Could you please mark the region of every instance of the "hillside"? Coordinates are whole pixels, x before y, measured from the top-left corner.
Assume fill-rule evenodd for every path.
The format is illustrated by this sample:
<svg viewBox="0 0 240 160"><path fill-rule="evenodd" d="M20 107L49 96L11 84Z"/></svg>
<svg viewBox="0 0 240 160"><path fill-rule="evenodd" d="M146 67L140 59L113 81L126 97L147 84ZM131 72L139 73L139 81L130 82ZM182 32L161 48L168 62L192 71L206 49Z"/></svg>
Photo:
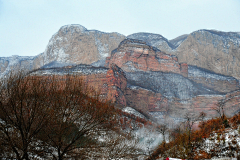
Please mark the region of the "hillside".
<svg viewBox="0 0 240 160"><path fill-rule="evenodd" d="M53 75L63 75L63 72L76 73L85 78L95 89L100 91L107 99L125 107L132 107L161 120L165 117L169 116L178 121L187 112L192 112L197 113L203 111L207 113L210 118L216 114L211 110L220 100L225 98L240 89L238 77L238 61L239 33L214 31L210 30L201 30L169 40L161 35L149 33L135 33L126 37L118 33L106 33L95 30L89 30L80 25L67 25L60 28L51 38L44 52L34 57L21 57L17 56L0 58L1 76L7 75L11 71L16 69L23 69L27 71L35 70L36 73L48 76ZM239 99L235 99L228 102L228 108L226 114L232 115L238 111L238 107ZM119 71L120 77L116 76Z"/></svg>
<svg viewBox="0 0 240 160"><path fill-rule="evenodd" d="M240 140L239 136L240 122L240 115L239 113L231 118L221 117L213 119L207 120L202 119L202 122L196 122L196 117L190 119L176 128L168 130L168 141L166 143L162 143L155 151L151 156L157 158L162 157L174 157L184 159L210 159L223 157L240 158L240 153L239 155L240 147ZM192 124L198 123L198 128L194 129Z"/></svg>

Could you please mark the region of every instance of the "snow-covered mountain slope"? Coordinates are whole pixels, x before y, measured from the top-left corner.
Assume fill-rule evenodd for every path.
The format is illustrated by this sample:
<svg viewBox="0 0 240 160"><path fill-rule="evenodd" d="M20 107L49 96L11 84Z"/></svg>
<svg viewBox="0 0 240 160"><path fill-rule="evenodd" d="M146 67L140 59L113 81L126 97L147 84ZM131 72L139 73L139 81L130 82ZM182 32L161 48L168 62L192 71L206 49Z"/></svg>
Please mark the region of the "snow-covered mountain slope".
<svg viewBox="0 0 240 160"><path fill-rule="evenodd" d="M196 96L199 95L205 95L207 94L212 95L219 94L219 92L213 90L196 83L178 74L172 73L157 72L153 72L149 71L150 72L135 71L137 72L126 72L126 76L129 83L135 86L139 86L143 88L148 89L155 92L160 93L165 97L170 98L168 99L174 98L178 98L182 100L186 100Z"/></svg>
<svg viewBox="0 0 240 160"><path fill-rule="evenodd" d="M98 67L94 67L90 65L80 64L79 65L63 67L56 67L52 68L48 67L45 67L41 69L31 72L31 75L60 75L73 74L77 74L81 75L82 74L86 75L93 74L107 73L108 68Z"/></svg>
<svg viewBox="0 0 240 160"><path fill-rule="evenodd" d="M71 63L66 63L57 61L53 61L39 68L59 68L67 66L71 66L75 64Z"/></svg>
<svg viewBox="0 0 240 160"><path fill-rule="evenodd" d="M126 107L121 110L128 113L131 114L132 114L137 117L139 117L143 119L147 119L144 115L138 112L138 111L131 107Z"/></svg>
<svg viewBox="0 0 240 160"><path fill-rule="evenodd" d="M176 49L188 36L188 34L183 34L185 35L182 35L178 37L168 41L170 42L170 43L175 46Z"/></svg>
<svg viewBox="0 0 240 160"><path fill-rule="evenodd" d="M217 74L209 70L194 66L189 65L188 68L188 78L192 80L197 83L199 83L206 87L225 93L234 91L240 89L240 82L236 78L219 74Z"/></svg>
<svg viewBox="0 0 240 160"><path fill-rule="evenodd" d="M16 73L14 72L21 71L26 72L39 68L42 54L37 55L39 56L19 56L15 55L10 57L0 57L0 78L2 78L6 75L7 75L11 72Z"/></svg>
<svg viewBox="0 0 240 160"><path fill-rule="evenodd" d="M174 45L169 42L166 38L159 34L147 33L142 32L138 33L135 33L127 36L127 38L134 39L136 39L141 40L145 42L149 45L157 48L163 51L168 51L169 53L172 49L177 48Z"/></svg>

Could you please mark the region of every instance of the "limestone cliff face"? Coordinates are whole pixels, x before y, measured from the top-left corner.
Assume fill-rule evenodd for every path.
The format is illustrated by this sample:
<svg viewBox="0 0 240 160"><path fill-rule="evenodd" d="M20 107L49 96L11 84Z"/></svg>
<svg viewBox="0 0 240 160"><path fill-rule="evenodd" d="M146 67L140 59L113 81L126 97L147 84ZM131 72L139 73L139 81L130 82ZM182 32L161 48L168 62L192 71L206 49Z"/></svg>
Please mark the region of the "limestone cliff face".
<svg viewBox="0 0 240 160"><path fill-rule="evenodd" d="M105 58L110 55L111 51L114 50L125 37L125 36L115 32L113 33L106 33L95 30L88 30L84 27L80 25L67 25L62 27L61 27L57 33L53 35L48 44L45 51L37 56L29 57L14 56L10 57L0 57L0 77L5 75L11 72L9 71L22 69L23 70L30 71L41 67L45 68L60 67L77 64L90 64L98 61L98 66L103 66L105 63Z"/></svg>
<svg viewBox="0 0 240 160"><path fill-rule="evenodd" d="M240 80L240 33L234 32L223 32L211 30L199 30L187 35L183 35L174 39L169 41L165 38L160 35L153 34L147 33L138 33L130 35L128 37L145 41L146 43L159 49L169 54L177 55L179 63L186 63L189 65L197 66L203 68L213 71L213 72L229 76L232 76Z"/></svg>
<svg viewBox="0 0 240 160"><path fill-rule="evenodd" d="M240 79L240 33L231 33L208 30L200 30L190 34L187 38L176 50L173 54L178 56L180 62L186 62L190 65L195 65L199 67L207 69L217 73L223 74L228 76L232 76L236 78Z"/></svg>
<svg viewBox="0 0 240 160"><path fill-rule="evenodd" d="M52 36L50 40L44 53L44 58L43 63L44 65L54 61L62 62L71 64L90 64L99 60L104 59L109 56L112 50L116 48L121 41L125 38L125 36L117 33L106 33L95 30L88 30L84 27L80 25L68 25L60 28L58 32Z"/></svg>
<svg viewBox="0 0 240 160"><path fill-rule="evenodd" d="M112 52L111 57L108 57L106 61L106 66L113 64L115 64L127 72L144 71L156 71L169 72L178 73L183 75L187 77L187 64L179 64L176 56L166 54L155 48L146 44L147 43L142 41L131 39L126 39L120 43L117 49L116 49Z"/></svg>

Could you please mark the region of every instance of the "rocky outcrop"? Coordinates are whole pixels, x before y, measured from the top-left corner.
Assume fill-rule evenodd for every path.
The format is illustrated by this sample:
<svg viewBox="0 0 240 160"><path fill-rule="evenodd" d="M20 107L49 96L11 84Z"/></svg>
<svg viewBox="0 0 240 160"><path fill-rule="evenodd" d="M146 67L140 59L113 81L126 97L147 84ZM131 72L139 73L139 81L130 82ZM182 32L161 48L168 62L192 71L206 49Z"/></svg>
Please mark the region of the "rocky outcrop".
<svg viewBox="0 0 240 160"><path fill-rule="evenodd" d="M169 99L165 97L160 93L155 92L151 90L146 89L136 86L130 86L126 89L125 94L126 99L127 103L127 106L143 111L144 113L148 113L152 115L155 119L160 120L165 119L163 118L169 117L175 121L184 120L184 116L188 113L195 113L197 116L200 112L204 112L206 113L208 118L219 116L216 111L212 109L217 106L217 104L220 100L225 99L225 95L200 95L193 97L189 99L182 100L178 98ZM232 104L238 104L238 110L239 108L239 103L240 101L238 99L238 103L233 103L233 99L225 108L226 112L225 112L227 116L230 116L236 113L236 106L235 109L229 109L231 103Z"/></svg>
<svg viewBox="0 0 240 160"><path fill-rule="evenodd" d="M159 93L156 93L150 90L146 89L136 86L129 86L125 91L125 95L127 103L127 106L129 106L138 110L140 110L146 113L153 112L159 112L163 111L167 106L168 108L168 100Z"/></svg>
<svg viewBox="0 0 240 160"><path fill-rule="evenodd" d="M43 63L44 65L54 61L65 62L63 63L84 64L90 64L98 61L104 59L109 56L112 50L116 48L119 44L125 37L125 36L118 33L106 33L95 30L88 30L84 27L80 25L67 25L62 27L61 27L57 33L53 35L48 44L46 49L44 53L44 58Z"/></svg>
<svg viewBox="0 0 240 160"><path fill-rule="evenodd" d="M111 65L109 69L101 67L95 67L88 65L78 65L74 66L70 66L59 68L45 68L34 71L30 74L33 76L46 76L44 77L55 75L59 77L59 78L63 77L68 74L70 74L74 75L83 80L84 83L95 91L100 94L100 98L104 100L110 101L113 103L118 104L121 106L126 106L126 100L124 94L125 89L127 85L127 82L125 74L120 68L115 65Z"/></svg>
<svg viewBox="0 0 240 160"><path fill-rule="evenodd" d="M28 72L35 69L39 68L41 66L40 62L42 59L42 54L37 55L39 56L19 56L15 55L10 57L0 57L0 78L4 77L6 75L10 74L11 72L15 73L19 71Z"/></svg>
<svg viewBox="0 0 240 160"><path fill-rule="evenodd" d="M227 94L224 100L225 104L224 110L226 115L229 116L229 117L234 115L240 112L240 90L238 90Z"/></svg>
<svg viewBox="0 0 240 160"><path fill-rule="evenodd" d="M215 73L211 71L201 68L194 66L188 66L188 78L192 80L197 83L201 84L205 87L224 93L226 93L234 91L240 89L239 80L238 80L235 78L218 74Z"/></svg>
<svg viewBox="0 0 240 160"><path fill-rule="evenodd" d="M208 30L200 30L190 34L181 44L175 51L170 53L177 55L179 59L179 62L186 62L190 65L196 65L196 66L210 70L214 72L229 76L232 76L240 80L240 34L231 32L223 32Z"/></svg>
<svg viewBox="0 0 240 160"><path fill-rule="evenodd" d="M127 38L134 39L136 39L141 40L145 42L149 45L157 48L164 52L171 52L172 50L172 49L176 48L175 45L174 45L169 41L168 40L168 39L159 34L148 33L144 32L139 32L141 33L135 33L127 36Z"/></svg>
<svg viewBox="0 0 240 160"><path fill-rule="evenodd" d="M146 44L147 43L142 41L131 39L126 39L120 43L117 49L116 49L111 53L111 57L106 58L106 66L113 64L115 64L127 72L144 71L156 71L169 72L178 73L183 75L187 77L187 64L179 64L176 56L166 54L155 48Z"/></svg>
<svg viewBox="0 0 240 160"><path fill-rule="evenodd" d="M108 70L106 78L107 78L108 91L108 95L107 99L117 103L118 104L123 104L121 105L126 106L126 100L124 95L124 91L125 91L127 85L127 81L125 73L117 66L113 64L109 67L111 68Z"/></svg>
<svg viewBox="0 0 240 160"><path fill-rule="evenodd" d="M168 54L172 54L177 56L180 63L187 63L188 65L192 65L207 69L212 71L216 73L222 74L227 76L231 76L240 79L240 37L240 33L234 32L223 32L212 30L199 30L187 35L183 35L169 41L165 38L160 35L153 34L149 33L138 33L127 36L130 38L142 40L148 44L161 50Z"/></svg>
<svg viewBox="0 0 240 160"><path fill-rule="evenodd" d="M115 32L113 33L105 33L100 31L94 30L88 30L84 27L80 25L67 25L60 28L58 32L53 35L48 44L45 51L37 56L29 57L14 56L10 57L0 57L0 77L4 76L13 70L18 70L20 69L29 71L40 68L45 68L62 67L70 65L83 64L89 64L98 62L97 66L104 66L105 62L105 58L110 55L111 51L116 48L119 44L125 37L125 36Z"/></svg>
<svg viewBox="0 0 240 160"><path fill-rule="evenodd" d="M81 65L58 68L53 68L41 69L33 72L30 74L35 75L47 76L56 75L62 77L67 74L71 73L82 78L84 82L98 92L103 100L108 100L121 107L128 106L141 111L144 113L152 115L155 119L160 120L167 116L176 121L181 121L185 114L190 112L198 114L199 112L204 111L207 115L209 117L217 116L217 114L212 108L217 105L218 101L225 98L229 97L233 98L226 103L226 115L233 115L238 111L240 99L239 92L234 92L226 96L224 95L220 95L215 91L208 88L205 88L198 84L178 74L172 73L156 72L142 72L144 71L128 72L124 73L123 70L116 65L112 64L110 68L96 67L88 65Z"/></svg>

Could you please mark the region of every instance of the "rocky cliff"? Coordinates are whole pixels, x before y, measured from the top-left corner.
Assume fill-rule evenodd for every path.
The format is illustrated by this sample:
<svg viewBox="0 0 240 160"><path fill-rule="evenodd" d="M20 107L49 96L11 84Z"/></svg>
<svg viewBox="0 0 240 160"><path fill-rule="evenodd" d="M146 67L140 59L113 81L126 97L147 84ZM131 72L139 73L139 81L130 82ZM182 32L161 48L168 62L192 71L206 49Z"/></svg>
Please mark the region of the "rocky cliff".
<svg viewBox="0 0 240 160"><path fill-rule="evenodd" d="M231 115L239 111L239 79L240 71L239 67L240 53L239 46L240 42L239 33L229 33L207 30L200 30L187 35L180 36L170 41L160 35L148 33L137 33L129 36L125 40L125 36L117 33L105 33L94 30L88 30L84 27L80 25L70 25L61 27L59 31L55 34L51 38L44 53L34 57L24 57L14 56L6 58L0 58L0 67L1 75L8 74L11 70L20 69L31 70L41 68L30 74L44 76L57 75L61 77L69 73L77 75L83 79L86 84L92 87L100 93L101 98L111 101L122 107L127 106L140 110L156 118L161 119L165 116L173 117L175 120L179 120L187 113L205 111L210 117L216 114L211 108L217 105L218 100L231 98L226 104L227 114Z"/></svg>
<svg viewBox="0 0 240 160"><path fill-rule="evenodd" d="M62 27L61 27L57 33L53 35L48 44L46 49L44 53L44 58L43 63L44 65L54 61L76 64L90 64L97 61L102 60L109 56L112 50L116 48L121 41L126 37L118 33L106 33L95 30L88 30L84 27L80 25L67 25Z"/></svg>
<svg viewBox="0 0 240 160"><path fill-rule="evenodd" d="M114 50L111 54L111 57L108 57L106 61L106 66L113 64L115 64L127 72L144 71L156 71L169 72L178 73L183 75L187 77L187 64L179 64L178 61L177 57L173 55L166 54L163 52L154 47L150 46L145 42L137 40L131 39L125 39L119 44L118 48Z"/></svg>
<svg viewBox="0 0 240 160"><path fill-rule="evenodd" d="M212 30L199 30L187 35L181 36L169 41L165 38L160 35L153 34L149 33L138 33L127 36L130 38L142 40L148 44L157 48L169 54L177 55L179 63L187 63L188 65L192 65L207 69L212 71L216 73L222 74L228 76L232 76L240 80L240 37L240 33L234 32L224 32Z"/></svg>
<svg viewBox="0 0 240 160"><path fill-rule="evenodd" d="M80 64L82 65L69 66L65 67L49 68L45 68L39 69L30 73L31 76L42 76L46 77L54 75L61 79L65 80L63 79L65 78L61 78L69 74L77 77L83 80L84 83L95 91L100 94L100 98L104 99L102 100L107 100L120 105L121 106L126 106L126 101L123 93L125 90L127 85L127 81L125 73L118 67L115 65L111 65L109 69L108 68L100 67L95 67L88 65L84 65Z"/></svg>
<svg viewBox="0 0 240 160"><path fill-rule="evenodd" d="M113 33L107 33L95 30L88 30L84 27L80 25L67 25L60 28L58 32L53 35L48 44L44 52L36 56L32 57L23 57L19 56L5 57L0 57L0 77L5 75L9 73L9 71L21 69L29 71L39 68L43 68L62 67L70 65L83 64L90 64L95 62L95 66L103 66L105 63L105 58L110 55L111 51L114 50L125 37L125 36L115 32Z"/></svg>

